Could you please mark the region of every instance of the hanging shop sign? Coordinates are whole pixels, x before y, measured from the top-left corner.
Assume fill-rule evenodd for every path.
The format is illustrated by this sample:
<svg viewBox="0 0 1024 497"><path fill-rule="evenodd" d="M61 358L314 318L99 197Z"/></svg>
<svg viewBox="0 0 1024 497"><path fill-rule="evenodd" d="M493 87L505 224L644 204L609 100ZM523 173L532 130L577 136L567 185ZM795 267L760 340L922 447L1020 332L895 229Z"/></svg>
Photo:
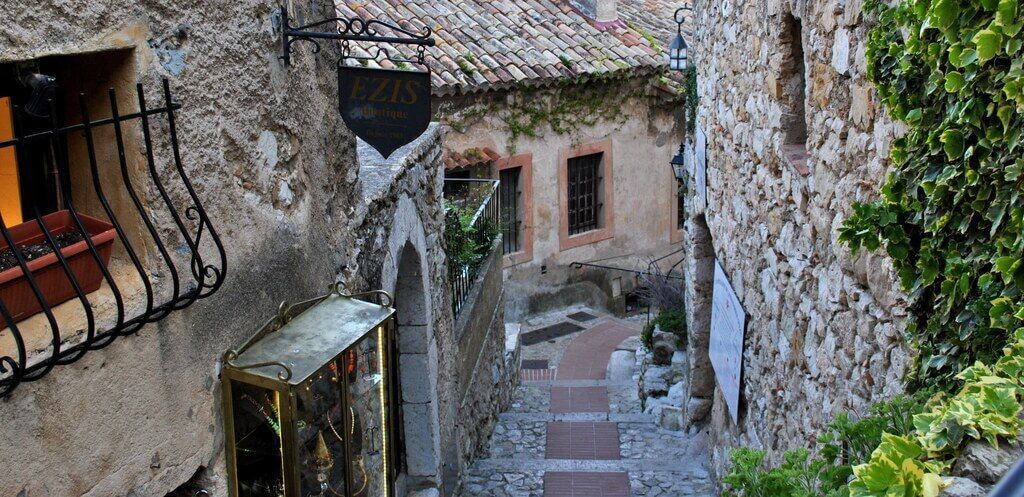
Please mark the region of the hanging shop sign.
<svg viewBox="0 0 1024 497"><path fill-rule="evenodd" d="M428 26L418 33L381 20L356 17L334 17L297 26L292 25L286 8L281 6L274 16L274 25L280 36L282 51L280 58L286 66L290 64L295 42L305 42L311 45L314 53L321 52L321 41L338 41L341 45L341 59L338 64L339 92L339 108L345 123L359 137L372 146L386 158L400 147L413 141L425 131L431 119L431 79L429 71L404 71L346 66L345 61L359 61L364 66L381 58L391 61L400 67L410 63L425 67L426 48L437 44ZM415 58L392 57L388 51L377 45L382 43L397 46L416 47ZM370 56L352 56L353 43L367 43L377 50L364 49Z"/></svg>
<svg viewBox="0 0 1024 497"><path fill-rule="evenodd" d="M397 383L393 379L396 343L394 310L389 296L381 291L365 295L380 296L380 305L341 294L335 286L327 296L285 307L242 347L225 352L223 359L222 389L229 497L271 496L288 497L325 496L350 497L394 497L395 458L394 436L399 417L394 413Z"/></svg>
<svg viewBox="0 0 1024 497"><path fill-rule="evenodd" d="M345 123L356 135L372 146L385 158L389 157L394 151L418 138L427 128L431 119L431 84L429 72L378 69L361 67L338 66L339 88L339 108Z"/></svg>
<svg viewBox="0 0 1024 497"><path fill-rule="evenodd" d="M716 258L713 289L709 353L717 383L722 391L733 422L738 424L741 389L743 350L745 327L745 312L720 262Z"/></svg>

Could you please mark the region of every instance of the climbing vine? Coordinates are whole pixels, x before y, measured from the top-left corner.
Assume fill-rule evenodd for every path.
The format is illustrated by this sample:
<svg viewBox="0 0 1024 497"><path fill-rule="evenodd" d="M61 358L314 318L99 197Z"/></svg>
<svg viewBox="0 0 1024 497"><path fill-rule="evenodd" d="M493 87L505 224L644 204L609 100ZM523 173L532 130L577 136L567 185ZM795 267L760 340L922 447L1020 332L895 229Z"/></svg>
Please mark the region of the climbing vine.
<svg viewBox="0 0 1024 497"><path fill-rule="evenodd" d="M549 131L559 135L567 135L576 140L581 130L601 123L624 124L629 116L622 111L628 105L639 102L651 103L669 108L677 103L679 99L651 95L647 90L653 82L643 78L637 81L607 80L594 79L583 81L574 81L546 88L535 88L523 87L509 93L499 101L481 102L458 109L440 109L447 124L457 131L464 131L471 124L486 116L496 117L508 135L509 153L515 153L519 139L537 138ZM641 91L624 91L624 85L638 85ZM659 85L682 94L674 83ZM661 82L666 79L661 72L652 77L652 81Z"/></svg>
<svg viewBox="0 0 1024 497"><path fill-rule="evenodd" d="M918 352L916 368L910 373L911 386L936 383L948 388L956 385L954 375L977 360L995 360L1011 332L1024 324L1021 291L1024 286L1024 222L1024 205L1021 198L1024 163L1020 141L1024 123L1024 62L1018 0L905 0L892 9L875 0L865 5L878 19L867 44L868 76L875 84L881 101L895 118L906 122L909 131L892 146L891 157L894 168L883 187L881 201L854 205L854 213L842 226L839 237L855 250L862 247L871 250L884 246L894 262L903 289L910 298L909 340Z"/></svg>

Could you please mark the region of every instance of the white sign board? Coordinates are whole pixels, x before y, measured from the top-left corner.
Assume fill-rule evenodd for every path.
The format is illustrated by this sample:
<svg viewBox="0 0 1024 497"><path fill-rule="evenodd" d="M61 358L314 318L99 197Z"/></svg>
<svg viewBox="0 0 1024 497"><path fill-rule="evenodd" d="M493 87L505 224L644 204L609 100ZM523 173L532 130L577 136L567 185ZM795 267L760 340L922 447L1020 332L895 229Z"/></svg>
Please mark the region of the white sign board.
<svg viewBox="0 0 1024 497"><path fill-rule="evenodd" d="M707 194L706 171L707 165L706 156L707 138L703 130L698 128L696 134L695 146L696 160L695 175L696 191L694 196L695 210L698 213L705 211L707 203Z"/></svg>
<svg viewBox="0 0 1024 497"><path fill-rule="evenodd" d="M724 395L729 411L734 423L738 423L745 325L745 312L726 274L718 260L716 258L713 290L709 352L710 359L716 376L716 380Z"/></svg>

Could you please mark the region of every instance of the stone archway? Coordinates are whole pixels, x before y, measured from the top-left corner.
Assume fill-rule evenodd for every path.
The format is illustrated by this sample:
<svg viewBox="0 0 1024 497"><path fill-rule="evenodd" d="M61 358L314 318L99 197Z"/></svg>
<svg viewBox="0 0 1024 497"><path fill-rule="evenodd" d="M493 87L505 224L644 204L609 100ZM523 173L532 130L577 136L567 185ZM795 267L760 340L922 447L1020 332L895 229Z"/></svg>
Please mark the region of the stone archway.
<svg viewBox="0 0 1024 497"><path fill-rule="evenodd" d="M425 232L414 204L407 196L399 199L388 245L388 252L382 272L382 286L395 296L398 327L398 375L403 433L395 433L401 443L398 448L401 452L396 459L401 471L397 487L400 491L404 489L413 490L438 486L440 479L440 431L437 394L438 352L434 334L430 279L427 270Z"/></svg>
<svg viewBox="0 0 1024 497"><path fill-rule="evenodd" d="M689 247L687 300L688 318L688 337L687 350L689 361L687 403L684 407L684 426L706 419L711 407L715 384L715 379L709 356L710 332L715 253L711 233L704 215L701 214L690 220L687 232Z"/></svg>

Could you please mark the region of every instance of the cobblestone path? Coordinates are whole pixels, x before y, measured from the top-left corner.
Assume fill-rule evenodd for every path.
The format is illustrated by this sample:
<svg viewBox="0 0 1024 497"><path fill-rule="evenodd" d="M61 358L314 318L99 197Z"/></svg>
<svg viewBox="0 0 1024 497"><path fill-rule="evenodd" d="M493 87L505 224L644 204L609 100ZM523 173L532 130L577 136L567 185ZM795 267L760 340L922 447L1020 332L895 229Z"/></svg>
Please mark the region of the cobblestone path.
<svg viewBox="0 0 1024 497"><path fill-rule="evenodd" d="M545 373L525 369L510 410L502 414L490 442L489 453L478 459L464 476L461 497L709 497L715 494L706 469L707 455L701 434L692 436L659 428L652 416L642 414L633 380L608 380L609 359L615 349L634 349L640 325L609 317L576 321L562 315L551 318L584 326L583 331L523 348L523 357L534 365L547 361L553 367ZM534 330L558 321L530 327Z"/></svg>

